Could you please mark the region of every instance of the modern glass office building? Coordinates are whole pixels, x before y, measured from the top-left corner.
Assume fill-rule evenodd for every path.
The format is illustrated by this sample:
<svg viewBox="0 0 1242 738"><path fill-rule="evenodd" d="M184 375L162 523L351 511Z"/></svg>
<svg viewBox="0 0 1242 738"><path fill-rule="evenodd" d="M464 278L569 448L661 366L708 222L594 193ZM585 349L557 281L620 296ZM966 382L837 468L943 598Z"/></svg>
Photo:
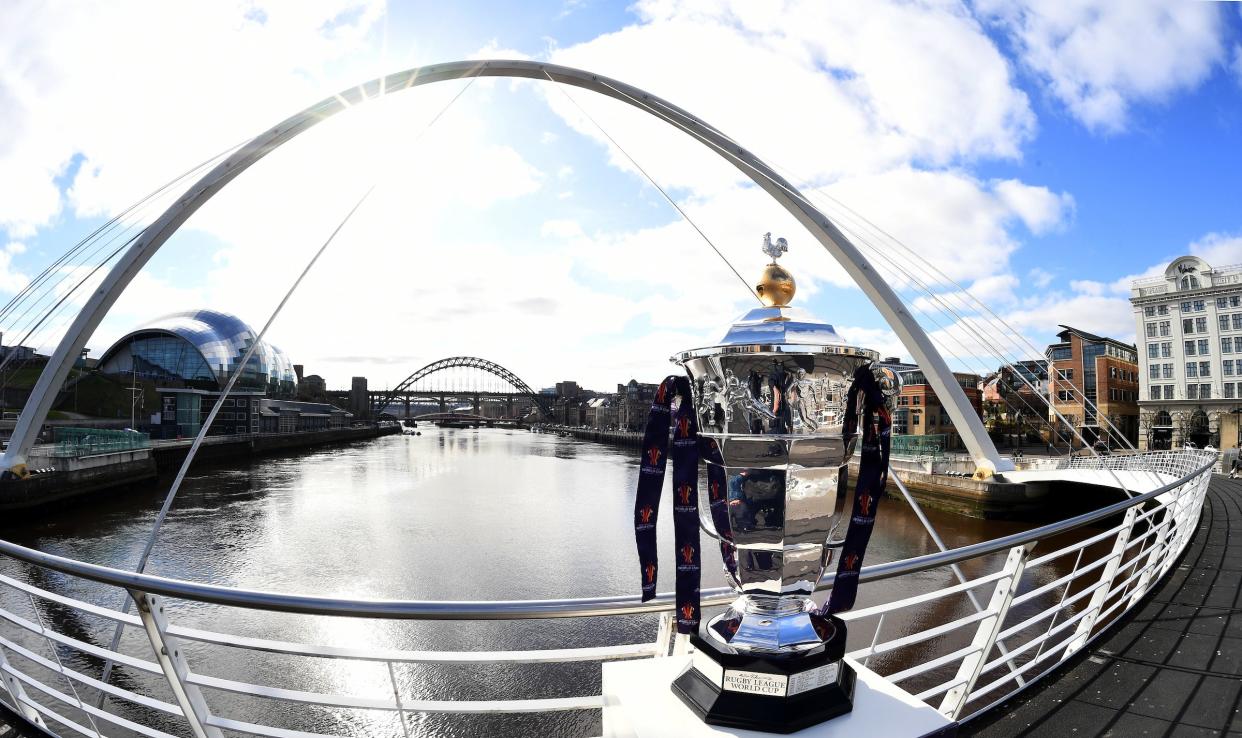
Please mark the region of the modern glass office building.
<svg viewBox="0 0 1242 738"><path fill-rule="evenodd" d="M238 317L211 309L176 313L157 318L123 337L103 354L98 367L106 375L153 383L160 394L161 408L147 408L143 415L157 437L189 436L197 433L205 416L234 375L239 375L212 428L212 433L238 433L259 432L260 400L264 398L290 399L296 397L297 383L292 362L281 350L267 343L260 344L243 367L242 360L247 350L257 341L257 333Z"/></svg>

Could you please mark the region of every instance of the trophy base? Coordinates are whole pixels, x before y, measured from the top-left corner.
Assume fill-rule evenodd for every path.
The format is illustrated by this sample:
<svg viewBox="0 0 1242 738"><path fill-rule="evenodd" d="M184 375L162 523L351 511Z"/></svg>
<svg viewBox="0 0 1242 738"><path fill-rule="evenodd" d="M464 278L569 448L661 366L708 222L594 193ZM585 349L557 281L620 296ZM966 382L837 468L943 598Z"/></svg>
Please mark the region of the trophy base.
<svg viewBox="0 0 1242 738"><path fill-rule="evenodd" d="M845 625L833 617L837 628L829 640L813 649L790 654L743 652L695 635L690 636L695 650L691 666L672 683L672 691L707 724L782 734L792 733L852 711L855 673L843 660L845 644Z"/></svg>

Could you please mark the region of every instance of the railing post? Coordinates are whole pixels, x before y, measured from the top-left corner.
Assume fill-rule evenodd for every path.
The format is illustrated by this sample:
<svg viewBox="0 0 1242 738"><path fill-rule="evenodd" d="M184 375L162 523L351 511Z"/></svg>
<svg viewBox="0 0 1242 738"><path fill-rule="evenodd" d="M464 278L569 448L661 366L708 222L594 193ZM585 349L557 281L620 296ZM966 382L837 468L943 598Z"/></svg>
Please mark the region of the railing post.
<svg viewBox="0 0 1242 738"><path fill-rule="evenodd" d="M657 633L654 645L657 653L657 657L668 657L672 643L674 629L673 628L674 617L672 613L666 612L660 613Z"/></svg>
<svg viewBox="0 0 1242 738"><path fill-rule="evenodd" d="M1111 551L1109 561L1105 566L1100 578L1100 585L1092 595L1088 606L1087 613L1080 621L1063 654L1061 660L1066 660L1085 645L1106 601L1123 558L1126 547L1130 539L1138 511L1137 506L1132 506L1127 509L1123 519L1122 528L1118 533Z"/></svg>
<svg viewBox="0 0 1242 738"><path fill-rule="evenodd" d="M29 722L47 731L48 727L39 712L29 705L30 700L25 691L22 682L10 673L10 670L17 671L7 660L4 649L0 646L0 671L3 671L3 681L6 691L13 703L13 709Z"/></svg>
<svg viewBox="0 0 1242 738"><path fill-rule="evenodd" d="M1126 607L1127 612L1146 594L1153 579L1159 574L1163 574L1166 561L1171 561L1177 548L1176 546L1181 528L1179 521L1180 509L1186 506L1182 504L1187 493L1183 486L1166 507L1166 514L1153 538L1152 548L1143 567L1143 571Z"/></svg>
<svg viewBox="0 0 1242 738"><path fill-rule="evenodd" d="M1036 542L1010 548L1004 567L1005 576L998 580L986 611L989 615L981 620L971 644L975 651L963 659L954 681L963 682L947 691L938 710L949 719L956 719L965 705L971 692L996 641L1020 582L1027 560Z"/></svg>
<svg viewBox="0 0 1242 738"><path fill-rule="evenodd" d="M183 649L176 638L168 634L168 622L161 598L138 590L128 590L137 607L138 613L156 658L195 738L223 738L222 732L217 728L207 724L211 714L201 693L197 686L188 682L190 671Z"/></svg>

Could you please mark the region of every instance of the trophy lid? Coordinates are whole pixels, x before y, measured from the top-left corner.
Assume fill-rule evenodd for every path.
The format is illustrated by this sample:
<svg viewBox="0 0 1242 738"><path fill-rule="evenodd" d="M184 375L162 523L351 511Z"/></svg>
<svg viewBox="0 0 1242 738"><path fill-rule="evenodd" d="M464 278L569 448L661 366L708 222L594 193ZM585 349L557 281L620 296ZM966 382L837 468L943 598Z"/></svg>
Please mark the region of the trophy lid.
<svg viewBox="0 0 1242 738"><path fill-rule="evenodd" d="M681 352L672 359L679 364L693 358L729 353L828 353L857 356L878 361L878 351L848 345L832 326L804 310L789 305L796 291L796 284L792 275L775 260L789 248L785 238L771 239L771 233L764 236L763 251L773 259L765 268L754 290L764 305L750 310L735 321L717 345Z"/></svg>

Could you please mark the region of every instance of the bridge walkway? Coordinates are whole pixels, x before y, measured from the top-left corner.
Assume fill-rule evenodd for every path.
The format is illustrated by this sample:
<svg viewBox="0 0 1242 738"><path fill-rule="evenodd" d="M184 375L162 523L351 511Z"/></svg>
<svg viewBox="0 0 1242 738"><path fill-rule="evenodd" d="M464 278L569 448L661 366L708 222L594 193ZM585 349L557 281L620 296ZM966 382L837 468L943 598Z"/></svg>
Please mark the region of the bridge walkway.
<svg viewBox="0 0 1242 738"><path fill-rule="evenodd" d="M962 727L962 734L984 738L1018 736L1066 738L1084 736L1242 736L1242 481L1215 475L1208 492L1198 530L1181 563L1131 616L1100 638L1058 672L984 716Z"/></svg>

